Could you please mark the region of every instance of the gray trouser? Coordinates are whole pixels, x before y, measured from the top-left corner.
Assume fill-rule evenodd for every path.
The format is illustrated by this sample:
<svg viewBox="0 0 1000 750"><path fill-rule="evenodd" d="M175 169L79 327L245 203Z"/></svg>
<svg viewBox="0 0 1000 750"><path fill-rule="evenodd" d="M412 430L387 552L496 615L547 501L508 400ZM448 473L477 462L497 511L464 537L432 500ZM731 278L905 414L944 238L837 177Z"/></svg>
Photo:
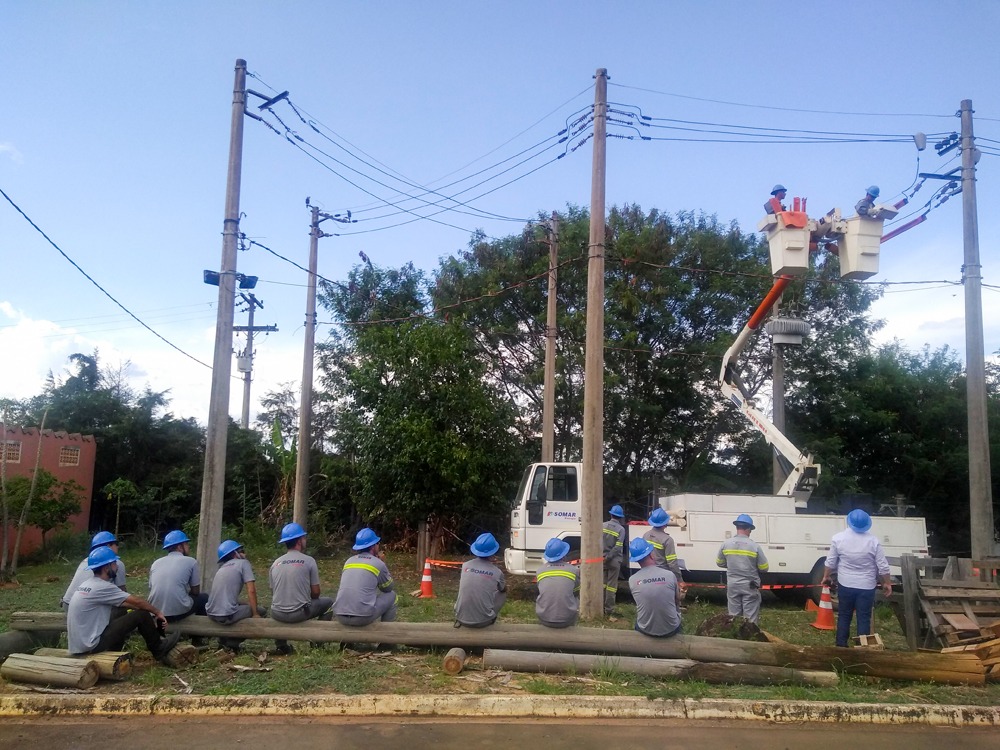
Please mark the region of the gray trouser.
<svg viewBox="0 0 1000 750"><path fill-rule="evenodd" d="M755 624L758 624L761 600L761 593L759 587L753 587L749 581L731 581L727 584L728 614L735 616L742 616Z"/></svg>
<svg viewBox="0 0 1000 750"><path fill-rule="evenodd" d="M345 626L363 626L371 624L379 620L386 622L395 621L397 613L396 598L395 591L377 593L374 611L371 615L336 615L336 619Z"/></svg>
<svg viewBox="0 0 1000 750"><path fill-rule="evenodd" d="M292 612L282 612L272 608L270 617L277 621L285 623L296 623L318 618L329 610L333 604L333 600L328 597L321 597L312 600L307 604Z"/></svg>
<svg viewBox="0 0 1000 750"><path fill-rule="evenodd" d="M252 617L252 610L250 604L239 604L235 613L228 616L222 617L209 615L209 618L214 622L225 625L231 625L248 618ZM220 636L219 641L220 646L234 648L242 644L245 639ZM263 607L257 606L257 614L262 617L267 613Z"/></svg>
<svg viewBox="0 0 1000 750"><path fill-rule="evenodd" d="M610 615L615 606L622 559L620 556L614 556L609 559L605 560L603 565L604 581L604 611L605 615Z"/></svg>

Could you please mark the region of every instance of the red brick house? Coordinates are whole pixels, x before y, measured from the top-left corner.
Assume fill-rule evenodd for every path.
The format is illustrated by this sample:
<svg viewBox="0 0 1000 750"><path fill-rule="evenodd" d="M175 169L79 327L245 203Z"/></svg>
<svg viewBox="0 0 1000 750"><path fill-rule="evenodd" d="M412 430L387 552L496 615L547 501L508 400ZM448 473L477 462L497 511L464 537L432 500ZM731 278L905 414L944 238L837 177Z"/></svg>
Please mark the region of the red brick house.
<svg viewBox="0 0 1000 750"><path fill-rule="evenodd" d="M52 474L60 481L74 480L84 488L81 500L81 512L68 519L69 528L77 532L87 532L92 497L96 454L96 444L93 435L69 434L61 431L45 430L40 432L38 428L31 427L27 428L6 426L0 436L0 461L5 460L5 472L7 477L32 477L40 444L41 448L39 466ZM22 558L42 545L41 531L35 527L27 526L23 534L20 554ZM11 553L16 532L16 519L9 519L13 522L9 528Z"/></svg>

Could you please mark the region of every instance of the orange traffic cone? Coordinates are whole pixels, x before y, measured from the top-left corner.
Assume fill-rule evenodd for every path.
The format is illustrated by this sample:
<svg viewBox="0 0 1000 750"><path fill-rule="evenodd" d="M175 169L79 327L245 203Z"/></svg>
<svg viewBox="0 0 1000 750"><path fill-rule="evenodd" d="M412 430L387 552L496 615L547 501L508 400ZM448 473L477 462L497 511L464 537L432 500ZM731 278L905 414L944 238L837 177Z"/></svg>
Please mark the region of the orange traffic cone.
<svg viewBox="0 0 1000 750"><path fill-rule="evenodd" d="M819 610L819 606L809 596L806 600L804 611L809 612L814 612Z"/></svg>
<svg viewBox="0 0 1000 750"><path fill-rule="evenodd" d="M816 619L812 626L815 628L823 630L835 630L836 626L834 622L832 600L829 586L823 586L821 597Z"/></svg>
<svg viewBox="0 0 1000 750"><path fill-rule="evenodd" d="M421 581L420 598L435 598L432 587L431 566L429 559L425 559L425 564Z"/></svg>

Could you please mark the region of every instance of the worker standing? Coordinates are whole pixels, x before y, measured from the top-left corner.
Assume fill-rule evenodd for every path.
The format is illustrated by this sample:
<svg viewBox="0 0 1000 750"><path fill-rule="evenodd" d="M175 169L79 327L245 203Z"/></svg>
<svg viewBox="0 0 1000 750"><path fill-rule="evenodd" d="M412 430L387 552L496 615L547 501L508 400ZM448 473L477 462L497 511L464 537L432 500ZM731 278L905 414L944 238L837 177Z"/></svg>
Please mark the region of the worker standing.
<svg viewBox="0 0 1000 750"><path fill-rule="evenodd" d="M888 597L893 593L889 565L878 538L869 532L873 522L870 515L861 509L854 509L847 516L848 528L833 536L825 567L822 585L830 586L835 571L838 578L838 618L836 632L836 647L847 647L852 617L857 612L857 635L871 635L872 615L877 585L880 581L884 595Z"/></svg>
<svg viewBox="0 0 1000 750"><path fill-rule="evenodd" d="M114 582L122 591L126 591L126 578L125 567L118 556L119 548L118 540L113 533L106 531L101 531L93 535L88 555L80 563L69 586L66 590L60 602L62 608L66 609L74 592L83 583L93 577L93 573L89 568L89 554L101 547L109 547L115 554L117 558L117 566Z"/></svg>
<svg viewBox="0 0 1000 750"><path fill-rule="evenodd" d="M470 550L475 557L463 564L460 577L458 593L454 608L456 626L460 625L475 628L487 627L494 624L506 599L506 584L504 574L492 561L493 556L499 551L500 545L491 533L483 533L470 546Z"/></svg>
<svg viewBox="0 0 1000 750"><path fill-rule="evenodd" d="M200 592L200 572L197 560L190 556L190 539L182 530L174 530L165 535L163 545L166 555L154 561L150 568L149 577L149 602L164 613L168 622L177 622L193 614L204 615L208 595ZM202 640L196 637L193 642Z"/></svg>
<svg viewBox="0 0 1000 750"><path fill-rule="evenodd" d="M751 531L755 529L752 517L745 513L739 515L733 523L736 528L736 536L726 540L721 546L716 560L717 566L727 569L727 586L728 614L735 616L742 616L757 625L759 619L761 596L761 573L768 570L768 562L761 546L750 538Z"/></svg>
<svg viewBox="0 0 1000 750"><path fill-rule="evenodd" d="M785 187L780 184L775 184L771 192L771 197L764 205L764 209L767 214L772 215L786 210L783 202L787 192Z"/></svg>
<svg viewBox="0 0 1000 750"><path fill-rule="evenodd" d="M603 524L603 552L604 596L604 616L613 616L615 606L623 556L623 547L625 536L625 529L618 519L624 519L624 513L621 505L615 504L610 508L609 513L610 518Z"/></svg>
<svg viewBox="0 0 1000 750"><path fill-rule="evenodd" d="M243 545L233 540L225 540L219 545L218 552L219 566L214 578L211 592L206 607L206 614L214 622L225 625L230 625L245 619L263 617L266 611L258 605L254 571L246 557ZM219 647L238 653L243 639L219 637ZM244 603L239 600L239 595L245 585L249 603Z"/></svg>
<svg viewBox="0 0 1000 750"><path fill-rule="evenodd" d="M681 633L681 618L680 611L681 593L677 579L673 573L656 565L652 557L654 546L644 539L635 539L629 544L631 562L639 563L640 569L629 578L629 586L636 605L635 631L654 637L669 637Z"/></svg>
<svg viewBox="0 0 1000 750"><path fill-rule="evenodd" d="M298 523L288 523L283 528L278 542L286 546L287 551L273 562L269 571L269 583L272 594L270 618L283 623L297 623L312 619L331 620L332 616L329 611L333 603L331 598L321 596L318 568L315 559L305 553L307 541L307 531ZM294 654L294 649L286 639L276 639L277 651L284 655Z"/></svg>
<svg viewBox="0 0 1000 750"><path fill-rule="evenodd" d="M392 577L384 561L384 556L379 547L380 538L371 528L363 528L357 533L353 550L358 553L345 562L336 599L332 608L336 617L341 624L349 626L364 626L377 621L390 622L395 620L397 612L397 598Z"/></svg>
<svg viewBox="0 0 1000 750"><path fill-rule="evenodd" d="M538 589L535 608L537 617L542 625L552 628L564 628L574 626L578 619L579 613L580 567L570 564L566 559L570 551L570 545L562 539L552 538L547 542L543 554L544 563L539 569L535 578Z"/></svg>
<svg viewBox="0 0 1000 750"><path fill-rule="evenodd" d="M875 200L880 196L880 190L877 185L873 185L867 188L865 197L860 200L856 205L855 209L859 216L866 218L872 218L876 212L875 205Z"/></svg>
<svg viewBox="0 0 1000 750"><path fill-rule="evenodd" d="M94 549L88 556L88 568L92 573L91 577L80 585L71 596L67 612L68 649L73 656L112 650L120 651L131 632L138 630L155 659L169 664L169 653L179 640L179 633L164 634L167 620L161 611L146 600L123 591L114 581L118 562L116 553L106 545ZM127 608L121 615L113 616L113 610Z"/></svg>
<svg viewBox="0 0 1000 750"><path fill-rule="evenodd" d="M642 537L653 546L652 556L654 564L660 567L671 571L676 578L682 594L684 593L684 586L674 540L665 530L670 520L669 514L661 508L657 508L649 515L648 522L651 527Z"/></svg>

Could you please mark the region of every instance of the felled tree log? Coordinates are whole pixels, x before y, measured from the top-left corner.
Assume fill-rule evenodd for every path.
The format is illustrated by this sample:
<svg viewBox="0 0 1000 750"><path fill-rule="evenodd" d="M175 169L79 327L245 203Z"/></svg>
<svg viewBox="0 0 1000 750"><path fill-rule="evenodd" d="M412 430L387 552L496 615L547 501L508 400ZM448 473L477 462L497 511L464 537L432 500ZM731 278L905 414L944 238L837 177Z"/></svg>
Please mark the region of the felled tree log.
<svg viewBox="0 0 1000 750"><path fill-rule="evenodd" d="M58 632L39 632L15 631L0 632L0 661L15 653L30 653L40 646L58 645L59 636Z"/></svg>
<svg viewBox="0 0 1000 750"><path fill-rule="evenodd" d="M452 648L447 653L443 660L443 669L448 674L454 675L458 674L463 670L467 654L463 649L457 648Z"/></svg>
<svg viewBox="0 0 1000 750"><path fill-rule="evenodd" d="M834 672L829 672L744 664L703 663L685 659L652 659L637 657L574 654L485 649L483 660L484 667L488 667L526 672L565 673L594 672L603 669L678 680L699 680L713 684L788 685L837 686L840 677Z"/></svg>
<svg viewBox="0 0 1000 750"><path fill-rule="evenodd" d="M985 685L985 666L973 655L962 659L953 654L919 653L826 647L811 647L681 635L668 638L652 638L634 631L580 626L553 631L540 625L500 623L486 628L454 628L451 623L377 623L362 627L348 627L337 623L314 620L292 624L281 623L267 618L250 618L231 625L220 625L203 616L191 616L170 625L170 629L191 635L308 641L398 644L418 647L507 648L545 651L556 647L564 651L664 658L685 658L701 662L720 662L831 671L894 679L928 681L949 684ZM13 630L65 631L65 616L61 613L13 613L9 623Z"/></svg>
<svg viewBox="0 0 1000 750"><path fill-rule="evenodd" d="M127 679L133 671L133 655L129 652L103 652L81 656L72 656L67 649L47 648L39 648L34 652L34 656L44 656L66 658L82 659L95 662L99 668L100 678L105 680L120 681Z"/></svg>
<svg viewBox="0 0 1000 750"><path fill-rule="evenodd" d="M92 687L99 679L99 668L94 661L71 658L48 657L25 654L11 654L0 667L0 674L5 680L58 687L84 689Z"/></svg>

